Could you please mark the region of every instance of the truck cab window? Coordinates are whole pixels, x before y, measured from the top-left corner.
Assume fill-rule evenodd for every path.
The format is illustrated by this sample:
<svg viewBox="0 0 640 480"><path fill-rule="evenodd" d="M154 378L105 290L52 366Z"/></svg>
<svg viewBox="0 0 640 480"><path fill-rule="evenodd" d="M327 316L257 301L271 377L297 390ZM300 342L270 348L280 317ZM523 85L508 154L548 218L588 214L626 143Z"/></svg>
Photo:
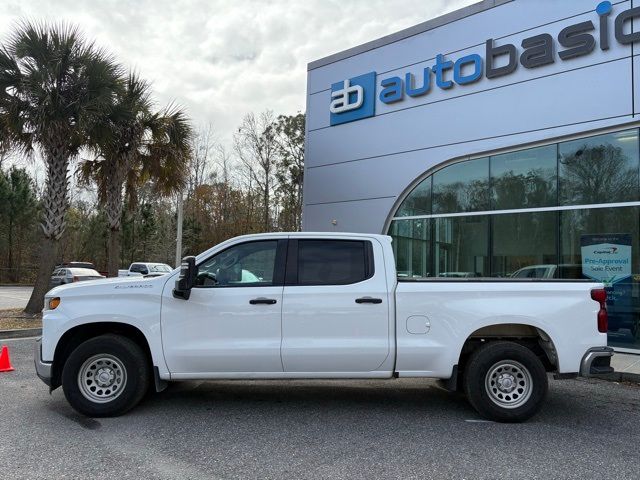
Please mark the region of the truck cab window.
<svg viewBox="0 0 640 480"><path fill-rule="evenodd" d="M278 241L273 241L265 241L251 242L233 246L215 255L198 266L198 273L196 279L196 287L273 286L276 254Z"/></svg>
<svg viewBox="0 0 640 480"><path fill-rule="evenodd" d="M371 277L373 272L369 272L365 243L361 241L341 240L298 240L298 285L345 285L359 282Z"/></svg>

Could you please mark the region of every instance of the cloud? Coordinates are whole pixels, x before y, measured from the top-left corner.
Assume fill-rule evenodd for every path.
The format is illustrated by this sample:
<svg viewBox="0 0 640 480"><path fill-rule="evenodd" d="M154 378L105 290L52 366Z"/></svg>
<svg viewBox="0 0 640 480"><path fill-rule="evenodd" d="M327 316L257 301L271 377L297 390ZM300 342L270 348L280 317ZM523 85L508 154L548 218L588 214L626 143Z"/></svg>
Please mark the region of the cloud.
<svg viewBox="0 0 640 480"><path fill-rule="evenodd" d="M135 69L153 85L158 107L173 101L185 107L197 126L212 123L220 140L230 143L232 133L246 113L270 109L277 113L290 114L305 110L306 66L309 62L411 26L473 2L473 0L398 0L391 2L383 0L270 0L214 0L210 1L166 0L103 0L99 2L70 0L6 0L0 4L0 34L4 39L16 21L26 18L34 20L63 21L78 24L89 38L95 38L98 44L113 52L125 65Z"/></svg>

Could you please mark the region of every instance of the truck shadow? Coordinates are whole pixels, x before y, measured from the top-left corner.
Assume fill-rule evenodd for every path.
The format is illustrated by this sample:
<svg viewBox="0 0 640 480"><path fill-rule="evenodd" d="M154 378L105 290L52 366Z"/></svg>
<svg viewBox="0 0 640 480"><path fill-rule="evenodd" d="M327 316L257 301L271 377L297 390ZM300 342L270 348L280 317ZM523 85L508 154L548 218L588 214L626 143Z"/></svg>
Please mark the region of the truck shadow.
<svg viewBox="0 0 640 480"><path fill-rule="evenodd" d="M197 414L198 410L208 412L232 412L251 411L254 415L263 412L272 415L281 411L286 414L310 414L331 412L335 414L351 413L356 410L363 414L367 412L374 416L380 412L388 412L391 408L402 415L414 415L418 413L425 415L463 416L467 418L478 418L477 414L468 404L463 395L445 391L430 380L403 379L390 381L370 380L347 380L341 381L327 380L230 381L182 382L172 384L162 393L149 396L136 410L144 410L147 414L156 409L177 408L187 409Z"/></svg>
<svg viewBox="0 0 640 480"><path fill-rule="evenodd" d="M242 416L250 412L253 417L263 415L270 418L341 418L356 413L359 418L373 420L392 411L397 421L413 422L417 418L423 418L427 421L476 421L482 419L468 403L464 395L443 390L433 380L421 379L398 379L393 381L375 380L340 380L216 381L172 383L165 392L151 395L131 413L139 412L144 415L154 415L153 412L177 409L189 411L191 415L201 415L209 421L212 416ZM551 382L549 394L541 412L527 422L567 425L578 425L587 421L606 424L607 430L611 428L617 410L624 405L609 405L606 415L594 420L591 415L603 400L591 394L589 384L581 381Z"/></svg>

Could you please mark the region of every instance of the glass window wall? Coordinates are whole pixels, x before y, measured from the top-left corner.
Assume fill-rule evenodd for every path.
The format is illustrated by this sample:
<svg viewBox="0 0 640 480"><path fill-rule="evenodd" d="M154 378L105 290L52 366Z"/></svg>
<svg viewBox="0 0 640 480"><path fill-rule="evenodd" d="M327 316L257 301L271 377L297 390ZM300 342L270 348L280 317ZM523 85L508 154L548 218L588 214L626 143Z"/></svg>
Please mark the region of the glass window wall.
<svg viewBox="0 0 640 480"><path fill-rule="evenodd" d="M551 145L491 157L491 177L492 209L498 210L543 207L557 205L557 145Z"/></svg>
<svg viewBox="0 0 640 480"><path fill-rule="evenodd" d="M472 160L446 166L421 182L401 205L390 228L399 276L415 278L438 277L490 277L592 279L607 285L610 326L609 343L618 347L640 350L640 206L631 204L587 209L582 205L634 202L640 201L639 173L640 167L640 145L637 128L616 133L601 135ZM547 211L518 211L527 208L552 207L569 206L573 208ZM488 213L462 216L453 214L484 211ZM513 212L492 214L491 210L513 210ZM403 220L404 216L423 217Z"/></svg>
<svg viewBox="0 0 640 480"><path fill-rule="evenodd" d="M469 217L454 217L433 219L435 276L455 278L467 278L488 276L489 271L488 216L471 216Z"/></svg>
<svg viewBox="0 0 640 480"><path fill-rule="evenodd" d="M492 252L491 277L544 278L550 278L557 265L557 212L536 212L532 213L506 214L496 215L491 218L492 232Z"/></svg>
<svg viewBox="0 0 640 480"><path fill-rule="evenodd" d="M616 133L591 137L559 144L559 179L560 205L582 205L634 201L639 200L638 185L639 160L638 131L634 129Z"/></svg>
<svg viewBox="0 0 640 480"><path fill-rule="evenodd" d="M432 181L432 177L430 176L419 184L407 197L403 202L396 215L397 217L424 215L428 215L431 214L431 203Z"/></svg>
<svg viewBox="0 0 640 480"><path fill-rule="evenodd" d="M453 164L433 174L433 213L437 214L458 212L481 211L489 209L489 158L485 158Z"/></svg>
<svg viewBox="0 0 640 480"><path fill-rule="evenodd" d="M433 276L432 261L431 220L427 219L422 219L418 220L413 220L393 221L390 234L394 237L393 245L398 276L404 278L421 278Z"/></svg>
<svg viewBox="0 0 640 480"><path fill-rule="evenodd" d="M630 348L640 348L640 294L639 227L640 207L620 207L564 211L560 213L561 244L559 277L572 278L567 273L578 270L583 278L588 278L604 283L608 293L607 300L607 307L609 314L609 344L616 346Z"/></svg>

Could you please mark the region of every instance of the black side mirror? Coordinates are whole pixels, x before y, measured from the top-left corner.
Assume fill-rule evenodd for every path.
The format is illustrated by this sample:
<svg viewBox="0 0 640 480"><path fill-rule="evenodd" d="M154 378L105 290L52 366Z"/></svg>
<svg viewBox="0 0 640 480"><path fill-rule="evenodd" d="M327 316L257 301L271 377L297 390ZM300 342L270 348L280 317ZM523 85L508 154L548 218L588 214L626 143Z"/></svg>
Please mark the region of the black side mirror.
<svg viewBox="0 0 640 480"><path fill-rule="evenodd" d="M176 298L181 298L185 300L189 299L191 291L195 283L197 273L196 260L194 256L183 257L181 265L181 269L178 280L176 280L175 287L173 291L173 296Z"/></svg>

